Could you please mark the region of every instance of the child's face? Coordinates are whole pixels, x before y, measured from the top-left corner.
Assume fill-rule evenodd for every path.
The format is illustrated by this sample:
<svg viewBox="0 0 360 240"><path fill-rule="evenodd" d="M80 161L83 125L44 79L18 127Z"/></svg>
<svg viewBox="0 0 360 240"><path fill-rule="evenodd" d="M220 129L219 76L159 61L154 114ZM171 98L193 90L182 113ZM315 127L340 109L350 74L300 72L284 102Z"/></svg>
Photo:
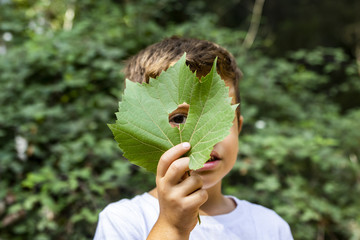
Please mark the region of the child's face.
<svg viewBox="0 0 360 240"><path fill-rule="evenodd" d="M230 133L224 140L220 142L215 145L211 154L211 158L202 168L195 171L202 177L204 185L203 186L204 189L208 189L214 186L219 183L222 179L233 167L237 158L238 148L238 136L240 132L242 124L242 115L239 119L235 117L232 128L230 129ZM180 105L178 109L173 112L169 117L169 121L172 126L177 126L180 124L185 123L187 113L189 109L189 105L185 103ZM226 84L229 88L229 96L232 97L232 104L236 104L235 89L231 81L224 80Z"/></svg>

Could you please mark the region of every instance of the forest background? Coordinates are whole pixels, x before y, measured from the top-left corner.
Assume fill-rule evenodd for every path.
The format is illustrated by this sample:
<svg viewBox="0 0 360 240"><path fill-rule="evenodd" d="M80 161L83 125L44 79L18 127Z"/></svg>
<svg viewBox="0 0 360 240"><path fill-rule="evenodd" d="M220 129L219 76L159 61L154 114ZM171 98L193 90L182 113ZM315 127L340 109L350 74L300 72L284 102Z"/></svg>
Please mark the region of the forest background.
<svg viewBox="0 0 360 240"><path fill-rule="evenodd" d="M290 224L295 239L360 239L360 13L360 1L352 0L294 0L290 1L242 0L214 1L186 0L105 0L101 1L81 0L0 0L0 239L92 239L99 213L108 203L146 191L154 186L153 175L129 164L122 156L106 124L114 122L117 105L122 93L124 77L121 71L124 60L146 46L172 35L201 38L216 42L233 52L244 75L241 85L242 107L245 123L240 138L239 158L233 170L225 180L223 192L272 208Z"/></svg>

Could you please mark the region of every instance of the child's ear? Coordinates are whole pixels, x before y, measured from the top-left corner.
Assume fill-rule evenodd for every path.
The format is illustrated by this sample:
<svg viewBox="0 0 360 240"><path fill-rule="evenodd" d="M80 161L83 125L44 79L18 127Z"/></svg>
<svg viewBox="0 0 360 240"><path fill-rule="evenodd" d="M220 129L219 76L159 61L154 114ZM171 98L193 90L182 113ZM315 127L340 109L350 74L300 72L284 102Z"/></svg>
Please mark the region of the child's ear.
<svg viewBox="0 0 360 240"><path fill-rule="evenodd" d="M242 129L243 120L243 116L241 114L240 117L238 119L238 133L239 135Z"/></svg>

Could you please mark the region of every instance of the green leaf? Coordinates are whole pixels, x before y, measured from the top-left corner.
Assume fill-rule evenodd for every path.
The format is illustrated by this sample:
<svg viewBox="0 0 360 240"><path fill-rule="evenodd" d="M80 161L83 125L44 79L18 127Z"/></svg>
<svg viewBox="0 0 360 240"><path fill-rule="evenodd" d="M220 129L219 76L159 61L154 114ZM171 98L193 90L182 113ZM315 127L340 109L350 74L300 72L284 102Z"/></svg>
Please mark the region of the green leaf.
<svg viewBox="0 0 360 240"><path fill-rule="evenodd" d="M186 64L186 54L172 67L162 73L157 79L150 79L149 84L136 83L126 80L126 88L122 100L119 104L119 112L116 113L117 119L116 123L109 126L126 158L131 162L152 172L156 172L157 163L163 153L172 147L182 142L190 142L191 148L187 155L190 159L189 168L195 170L201 168L209 158L214 145L224 139L229 133L234 117L234 111L238 105L231 106L228 87L216 72L216 59L209 74L199 80ZM184 102L190 105L186 122L178 127L171 127L169 123L169 114L178 108Z"/></svg>

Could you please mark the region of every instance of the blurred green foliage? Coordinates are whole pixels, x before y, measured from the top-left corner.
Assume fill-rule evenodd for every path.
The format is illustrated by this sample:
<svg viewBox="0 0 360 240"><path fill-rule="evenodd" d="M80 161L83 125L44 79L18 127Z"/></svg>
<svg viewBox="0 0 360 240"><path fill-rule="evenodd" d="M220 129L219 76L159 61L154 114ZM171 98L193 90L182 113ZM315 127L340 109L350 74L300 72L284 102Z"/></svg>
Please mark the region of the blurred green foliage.
<svg viewBox="0 0 360 240"><path fill-rule="evenodd" d="M241 84L242 107L245 123L240 139L239 159L234 169L224 181L224 192L275 209L290 225L295 239L360 239L360 130L360 82L357 66L353 56L341 48L320 47L283 53L277 57L268 55L269 39L259 38L252 49L246 51L240 47L247 31L221 27L221 12L213 15L208 8L219 6L213 2L208 6L202 1L190 1L184 5L175 0L101 1L4 1L0 2L0 51L0 160L0 239L91 239L95 230L98 213L110 202L147 191L154 186L154 176L129 164L122 156L106 124L115 121L114 114L123 89L123 76L121 72L124 60L144 47L169 36L176 35L209 39L226 47L234 54L245 77ZM229 1L226 6L230 9L237 1Z"/></svg>

